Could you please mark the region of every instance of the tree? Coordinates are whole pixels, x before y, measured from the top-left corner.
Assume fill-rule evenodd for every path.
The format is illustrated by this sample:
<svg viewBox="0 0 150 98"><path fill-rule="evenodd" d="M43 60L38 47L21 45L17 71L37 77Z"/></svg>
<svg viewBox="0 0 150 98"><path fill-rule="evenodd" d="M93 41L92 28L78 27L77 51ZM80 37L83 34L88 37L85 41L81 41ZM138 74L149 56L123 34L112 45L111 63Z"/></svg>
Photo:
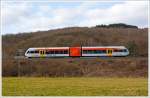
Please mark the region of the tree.
<svg viewBox="0 0 150 98"><path fill-rule="evenodd" d="M131 41L127 43L127 47L129 51L131 57L132 56L137 56L138 54L138 48L135 42L133 41Z"/></svg>

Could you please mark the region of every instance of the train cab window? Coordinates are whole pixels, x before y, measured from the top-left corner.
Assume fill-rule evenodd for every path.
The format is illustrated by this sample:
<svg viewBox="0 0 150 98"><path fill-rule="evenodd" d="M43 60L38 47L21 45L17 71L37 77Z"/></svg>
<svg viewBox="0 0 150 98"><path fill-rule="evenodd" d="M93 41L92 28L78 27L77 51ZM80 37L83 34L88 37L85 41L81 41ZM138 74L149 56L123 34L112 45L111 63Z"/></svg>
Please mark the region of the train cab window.
<svg viewBox="0 0 150 98"><path fill-rule="evenodd" d="M127 49L124 49L123 52L127 52Z"/></svg>
<svg viewBox="0 0 150 98"><path fill-rule="evenodd" d="M34 51L28 51L28 53L34 53Z"/></svg>

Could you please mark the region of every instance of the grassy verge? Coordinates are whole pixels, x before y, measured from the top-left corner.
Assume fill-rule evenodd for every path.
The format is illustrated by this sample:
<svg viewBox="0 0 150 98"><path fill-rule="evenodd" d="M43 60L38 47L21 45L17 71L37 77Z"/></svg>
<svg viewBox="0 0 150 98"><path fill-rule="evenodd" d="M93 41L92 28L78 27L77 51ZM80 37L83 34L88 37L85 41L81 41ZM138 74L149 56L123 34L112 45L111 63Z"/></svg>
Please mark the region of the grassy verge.
<svg viewBox="0 0 150 98"><path fill-rule="evenodd" d="M148 94L148 82L147 78L95 78L51 78L43 78L39 77L37 78L29 77L31 78L23 77L20 78L16 77L3 77L2 80L2 95L5 96L147 96Z"/></svg>

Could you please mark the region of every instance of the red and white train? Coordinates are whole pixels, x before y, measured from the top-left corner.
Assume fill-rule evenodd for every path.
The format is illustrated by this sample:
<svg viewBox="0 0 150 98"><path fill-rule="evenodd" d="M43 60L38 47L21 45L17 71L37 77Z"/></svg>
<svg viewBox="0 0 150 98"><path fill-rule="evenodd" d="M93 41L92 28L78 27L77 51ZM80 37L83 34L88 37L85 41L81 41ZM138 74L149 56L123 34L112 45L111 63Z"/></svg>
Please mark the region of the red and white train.
<svg viewBox="0 0 150 98"><path fill-rule="evenodd" d="M25 56L29 58L36 57L94 57L109 56L125 56L129 55L129 52L127 48L123 46L96 46L94 47L48 47L34 48L30 48L25 52Z"/></svg>

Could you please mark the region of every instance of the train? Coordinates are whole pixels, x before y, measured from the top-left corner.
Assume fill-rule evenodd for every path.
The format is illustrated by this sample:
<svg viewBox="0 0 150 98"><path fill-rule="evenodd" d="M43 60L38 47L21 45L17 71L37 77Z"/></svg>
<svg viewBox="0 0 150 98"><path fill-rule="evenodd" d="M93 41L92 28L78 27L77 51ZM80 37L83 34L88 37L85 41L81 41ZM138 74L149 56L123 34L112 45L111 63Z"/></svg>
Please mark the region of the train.
<svg viewBox="0 0 150 98"><path fill-rule="evenodd" d="M28 58L48 57L52 58L53 57L124 57L129 55L129 50L124 46L86 46L88 47L84 46L79 46L81 47L42 47L28 48L26 52L25 51L25 56Z"/></svg>

